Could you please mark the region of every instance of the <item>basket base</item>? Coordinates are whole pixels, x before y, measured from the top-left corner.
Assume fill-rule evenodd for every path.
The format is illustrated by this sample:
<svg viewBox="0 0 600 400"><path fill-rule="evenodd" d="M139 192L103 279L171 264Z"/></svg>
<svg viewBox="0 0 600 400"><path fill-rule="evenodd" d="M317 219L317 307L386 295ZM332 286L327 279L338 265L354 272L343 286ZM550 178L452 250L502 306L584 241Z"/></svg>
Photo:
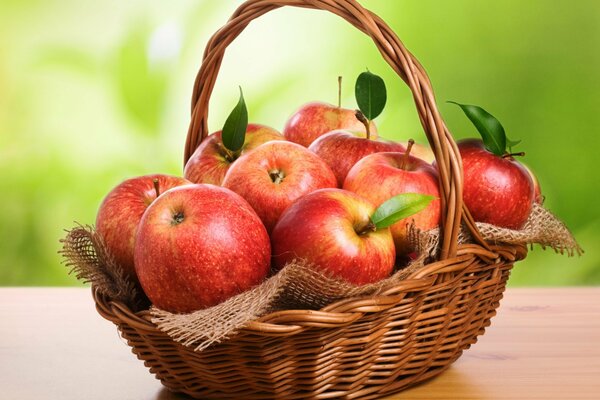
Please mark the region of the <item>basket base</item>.
<svg viewBox="0 0 600 400"><path fill-rule="evenodd" d="M357 321L339 329L309 328L296 335L279 337L244 331L227 341L209 348L202 352L196 352L175 342L151 324L142 326L121 321L117 324L122 335L132 347L133 352L170 391L201 399L354 399L373 399L396 393L431 379L442 373L468 349L484 332L500 303L512 265L501 263L473 265L451 281L447 277L427 289L408 294L383 317L380 312L366 313Z"/></svg>

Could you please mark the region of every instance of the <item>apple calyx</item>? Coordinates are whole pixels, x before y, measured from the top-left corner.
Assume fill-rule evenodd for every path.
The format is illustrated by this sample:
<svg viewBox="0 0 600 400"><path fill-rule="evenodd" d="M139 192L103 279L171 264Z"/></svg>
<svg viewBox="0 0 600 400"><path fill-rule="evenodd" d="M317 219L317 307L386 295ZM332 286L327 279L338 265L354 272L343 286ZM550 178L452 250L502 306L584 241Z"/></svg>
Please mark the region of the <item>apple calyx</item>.
<svg viewBox="0 0 600 400"><path fill-rule="evenodd" d="M173 226L181 224L184 220L184 213L181 211L177 211L174 215L173 213L171 224Z"/></svg>
<svg viewBox="0 0 600 400"><path fill-rule="evenodd" d="M366 138L370 140L370 122L363 113L359 110L355 110L355 117L365 126L366 134Z"/></svg>
<svg viewBox="0 0 600 400"><path fill-rule="evenodd" d="M278 184L280 184L283 180L285 176L285 174L283 171L276 169L269 171L269 175L273 183Z"/></svg>
<svg viewBox="0 0 600 400"><path fill-rule="evenodd" d="M407 165L408 165L410 153L415 142L412 138L408 140L408 142L406 150L402 159L402 162L400 168L404 170L405 170Z"/></svg>
<svg viewBox="0 0 600 400"><path fill-rule="evenodd" d="M159 180L156 178L153 179L153 184L155 192L157 199L160 195L160 191Z"/></svg>

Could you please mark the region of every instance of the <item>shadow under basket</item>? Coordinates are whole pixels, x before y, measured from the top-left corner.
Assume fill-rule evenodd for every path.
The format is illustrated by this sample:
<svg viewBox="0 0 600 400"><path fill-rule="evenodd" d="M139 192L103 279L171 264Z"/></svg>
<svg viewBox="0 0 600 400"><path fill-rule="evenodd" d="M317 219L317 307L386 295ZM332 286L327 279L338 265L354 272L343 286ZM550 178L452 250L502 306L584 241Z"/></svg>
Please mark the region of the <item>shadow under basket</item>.
<svg viewBox="0 0 600 400"><path fill-rule="evenodd" d="M107 298L94 285L92 289L98 312L105 318L115 323L133 351L168 389L198 398L276 399L299 399L378 398L431 378L446 370L482 334L495 314L514 263L527 255L526 245L492 245L484 241L462 200L462 165L456 144L438 112L430 82L424 70L385 22L353 0L248 0L238 8L227 23L208 42L192 95L192 116L185 148L185 162L208 134L207 124L208 104L226 48L253 19L282 6L291 6L325 10L338 15L371 37L385 60L411 90L418 114L436 159L438 169L442 216L439 247L436 259L394 286L376 296L346 299L317 310L289 310L274 312L248 324L232 337L203 351L195 351L176 342L152 323L149 311L134 312L122 303ZM459 244L458 237L461 227L470 233L471 243Z"/></svg>

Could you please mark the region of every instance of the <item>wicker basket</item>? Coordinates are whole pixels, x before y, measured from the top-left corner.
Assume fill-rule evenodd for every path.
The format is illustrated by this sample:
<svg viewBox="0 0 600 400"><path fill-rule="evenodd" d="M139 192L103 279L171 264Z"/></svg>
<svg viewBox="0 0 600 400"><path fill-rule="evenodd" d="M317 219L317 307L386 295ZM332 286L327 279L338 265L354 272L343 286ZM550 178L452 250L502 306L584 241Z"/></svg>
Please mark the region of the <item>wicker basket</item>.
<svg viewBox="0 0 600 400"><path fill-rule="evenodd" d="M208 134L207 123L208 103L225 50L253 19L282 6L291 6L326 10L340 16L371 37L384 58L411 89L420 119L436 157L439 173L443 220L439 260L414 273L411 277L376 297L343 300L319 310L288 310L270 314L250 323L231 339L201 352L196 352L175 342L153 324L148 310L135 313L122 303L111 300L94 288L92 289L98 312L116 325L135 353L167 388L198 398L289 399L324 398L377 398L403 389L441 373L483 334L498 306L513 264L527 255L527 247L517 245L488 245L481 237L462 201L462 164L456 145L437 110L429 79L418 61L408 52L392 30L379 17L364 9L354 0L249 0L240 6L225 26L215 33L208 43L194 87L192 103L192 117L185 148L185 161ZM461 222L471 231L475 244L458 244L458 234Z"/></svg>

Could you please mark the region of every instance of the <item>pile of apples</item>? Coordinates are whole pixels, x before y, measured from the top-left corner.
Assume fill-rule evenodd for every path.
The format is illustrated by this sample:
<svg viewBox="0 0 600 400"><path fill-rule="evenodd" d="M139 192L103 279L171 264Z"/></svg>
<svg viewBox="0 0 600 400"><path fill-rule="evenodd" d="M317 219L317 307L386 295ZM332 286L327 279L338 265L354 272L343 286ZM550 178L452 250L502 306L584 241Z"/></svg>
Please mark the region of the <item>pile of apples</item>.
<svg viewBox="0 0 600 400"><path fill-rule="evenodd" d="M240 88L240 99L220 131L210 134L195 151L185 166L183 178L158 174L128 179L117 186L106 196L98 211L96 229L114 260L131 280L140 286L155 306L173 312L182 313L210 307L253 287L294 260L303 260L331 275L357 285L367 284L385 278L414 255L407 238L407 228L410 223L423 230L437 227L441 221L438 179L433 153L427 146L415 144L412 140L401 143L379 139L373 119L381 113L387 99L382 78L365 71L357 79L355 89L359 111L317 102L305 104L290 117L281 133L267 126L249 123L247 110ZM519 229L528 217L534 200L540 197L536 179L503 148L516 143L507 140L502 129L505 144L490 148L489 135L481 140L470 139L458 143L464 166L464 201L476 220L510 228ZM460 105L479 130L481 114L484 122L497 121L479 107Z"/></svg>

